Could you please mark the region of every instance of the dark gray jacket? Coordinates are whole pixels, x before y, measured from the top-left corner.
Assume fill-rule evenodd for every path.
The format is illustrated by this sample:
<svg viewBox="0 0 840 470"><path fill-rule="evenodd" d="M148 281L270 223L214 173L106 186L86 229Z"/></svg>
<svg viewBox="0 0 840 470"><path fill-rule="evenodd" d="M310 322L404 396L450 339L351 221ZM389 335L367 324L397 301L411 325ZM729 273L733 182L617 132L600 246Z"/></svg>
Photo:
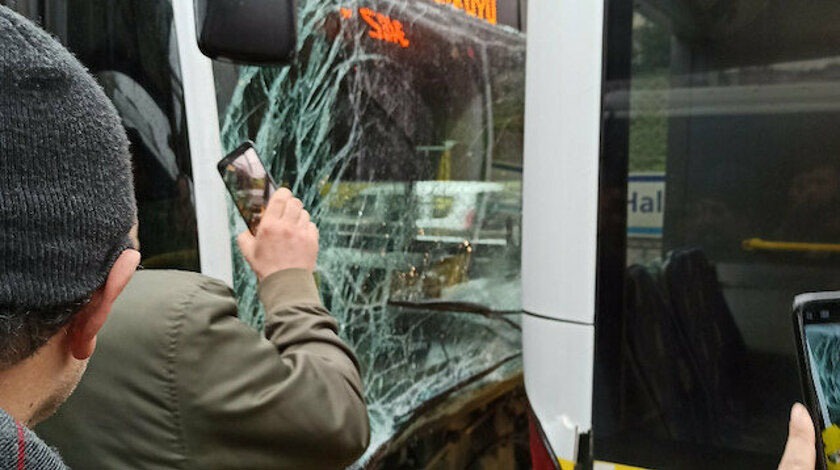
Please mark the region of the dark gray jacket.
<svg viewBox="0 0 840 470"><path fill-rule="evenodd" d="M337 324L321 304L312 275L302 270L287 270L268 277L261 283L259 294L267 312L265 337L236 318L236 306L231 290L222 283L194 273L150 270L138 272L119 299L98 338L97 350L79 387L54 417L37 427L44 440L59 449L66 462L73 468L192 469L222 469L339 468L349 465L362 454L369 440L369 426L358 369L352 351L336 336Z"/></svg>

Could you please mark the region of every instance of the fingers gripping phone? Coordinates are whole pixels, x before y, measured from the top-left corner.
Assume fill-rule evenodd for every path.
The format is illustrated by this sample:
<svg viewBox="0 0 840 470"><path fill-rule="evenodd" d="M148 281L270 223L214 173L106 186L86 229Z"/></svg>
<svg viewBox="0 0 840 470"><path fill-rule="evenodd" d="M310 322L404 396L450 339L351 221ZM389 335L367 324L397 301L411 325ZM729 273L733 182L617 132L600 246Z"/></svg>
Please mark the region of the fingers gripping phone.
<svg viewBox="0 0 840 470"><path fill-rule="evenodd" d="M826 469L840 469L840 291L803 294L796 296L794 302L794 322L801 377L806 403L813 418L817 434L817 468Z"/></svg>
<svg viewBox="0 0 840 470"><path fill-rule="evenodd" d="M217 166L223 180L233 199L235 205L245 221L252 234L256 234L256 230L269 201L276 189L276 185L266 170L256 151L252 142L247 141L222 159Z"/></svg>

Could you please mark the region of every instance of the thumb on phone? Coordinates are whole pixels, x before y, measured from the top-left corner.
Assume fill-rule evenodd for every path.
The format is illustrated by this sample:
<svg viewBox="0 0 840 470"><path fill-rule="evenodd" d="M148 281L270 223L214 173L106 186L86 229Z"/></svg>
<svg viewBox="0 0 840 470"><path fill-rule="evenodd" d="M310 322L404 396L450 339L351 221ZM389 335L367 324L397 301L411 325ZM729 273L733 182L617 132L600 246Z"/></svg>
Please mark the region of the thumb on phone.
<svg viewBox="0 0 840 470"><path fill-rule="evenodd" d="M237 243L243 255L248 263L252 264L253 259L256 240L255 236L248 230L246 230L239 234L237 238Z"/></svg>
<svg viewBox="0 0 840 470"><path fill-rule="evenodd" d="M815 436L815 432L813 422L807 410L803 405L796 403L791 410L788 440L779 466L779 470L810 470L815 468L816 459Z"/></svg>

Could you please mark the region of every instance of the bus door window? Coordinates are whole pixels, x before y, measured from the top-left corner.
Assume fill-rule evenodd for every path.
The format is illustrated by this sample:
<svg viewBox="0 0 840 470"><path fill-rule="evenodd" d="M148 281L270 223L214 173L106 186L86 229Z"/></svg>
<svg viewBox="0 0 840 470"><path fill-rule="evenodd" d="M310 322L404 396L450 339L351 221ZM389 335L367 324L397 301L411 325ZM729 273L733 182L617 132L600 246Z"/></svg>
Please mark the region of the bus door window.
<svg viewBox="0 0 840 470"><path fill-rule="evenodd" d="M798 292L840 289L840 221L840 139L835 129L840 110L836 89L840 62L834 48L840 40L840 5L829 2L790 4L743 0L702 2L676 0L636 2L632 12L611 11L613 29L631 31L632 47L622 48L618 41L609 44L607 56L626 58L627 69L609 78L605 100L606 126L617 138L605 144L611 158L605 161L603 196L614 195L617 204L603 204L602 220L622 221L601 226L602 236L618 235L619 251L601 250L599 267L602 276L623 272L624 293L600 293L596 327L597 343L594 446L596 459L656 468L754 468L775 466L785 440L790 404L801 399L790 317L791 300Z"/></svg>

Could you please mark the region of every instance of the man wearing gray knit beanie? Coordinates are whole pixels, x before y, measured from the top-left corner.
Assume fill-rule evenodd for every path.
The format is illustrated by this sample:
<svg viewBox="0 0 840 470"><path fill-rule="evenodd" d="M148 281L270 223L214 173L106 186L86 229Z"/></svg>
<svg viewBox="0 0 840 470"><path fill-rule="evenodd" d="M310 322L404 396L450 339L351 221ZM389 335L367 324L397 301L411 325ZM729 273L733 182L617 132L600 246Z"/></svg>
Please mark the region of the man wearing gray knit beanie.
<svg viewBox="0 0 840 470"><path fill-rule="evenodd" d="M116 299L130 279L139 262L140 254L132 248L128 235L136 215L128 143L118 115L96 82L70 53L37 26L0 5L0 468L35 469L65 468L59 456L27 428L49 416L67 398L77 384L94 349L97 335Z"/></svg>

